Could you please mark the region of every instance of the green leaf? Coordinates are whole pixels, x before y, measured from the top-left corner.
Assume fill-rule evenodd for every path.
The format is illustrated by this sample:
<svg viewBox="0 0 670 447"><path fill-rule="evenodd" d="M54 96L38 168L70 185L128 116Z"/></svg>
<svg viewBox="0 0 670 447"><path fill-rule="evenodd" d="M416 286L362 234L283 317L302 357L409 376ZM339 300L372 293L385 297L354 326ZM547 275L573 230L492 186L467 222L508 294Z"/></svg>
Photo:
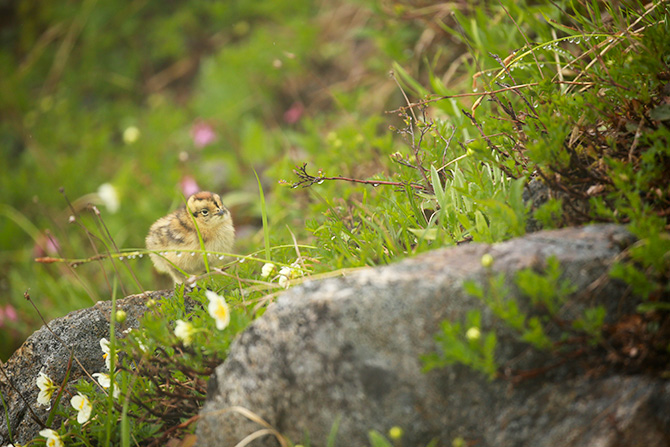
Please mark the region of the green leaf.
<svg viewBox="0 0 670 447"><path fill-rule="evenodd" d="M445 203L445 190L442 188L442 184L437 171L434 166L431 165L431 183L437 199L438 203L440 207L444 207Z"/></svg>
<svg viewBox="0 0 670 447"><path fill-rule="evenodd" d="M375 430L371 430L368 434L369 442L370 440L371 447L393 447L391 443L381 434Z"/></svg>
<svg viewBox="0 0 670 447"><path fill-rule="evenodd" d="M408 227L408 231L421 239L425 240L432 241L436 240L439 230L438 228L421 229L409 228Z"/></svg>
<svg viewBox="0 0 670 447"><path fill-rule="evenodd" d="M263 230L264 238L265 258L267 262L271 262L270 237L270 229L268 224L267 213L267 209L262 185L258 176L258 175L254 169L254 174L256 178L259 191L259 195L261 207Z"/></svg>

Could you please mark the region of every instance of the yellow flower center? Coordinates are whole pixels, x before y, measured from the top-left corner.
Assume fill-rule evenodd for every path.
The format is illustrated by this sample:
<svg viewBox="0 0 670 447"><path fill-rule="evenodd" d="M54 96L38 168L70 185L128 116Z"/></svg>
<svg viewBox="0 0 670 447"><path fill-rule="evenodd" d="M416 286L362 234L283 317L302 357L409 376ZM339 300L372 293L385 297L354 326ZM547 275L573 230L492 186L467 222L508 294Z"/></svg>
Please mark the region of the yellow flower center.
<svg viewBox="0 0 670 447"><path fill-rule="evenodd" d="M216 318L221 319L225 319L227 315L227 308L219 303L216 307L216 312L215 310Z"/></svg>

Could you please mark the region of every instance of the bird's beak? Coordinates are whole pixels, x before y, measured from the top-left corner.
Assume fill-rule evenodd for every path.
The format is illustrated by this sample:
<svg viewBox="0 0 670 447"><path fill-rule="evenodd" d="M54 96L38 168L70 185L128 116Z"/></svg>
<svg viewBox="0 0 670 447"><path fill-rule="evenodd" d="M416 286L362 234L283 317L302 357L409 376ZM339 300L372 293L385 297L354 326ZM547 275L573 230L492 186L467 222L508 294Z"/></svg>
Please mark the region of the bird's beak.
<svg viewBox="0 0 670 447"><path fill-rule="evenodd" d="M216 215L221 216L225 214L227 210L225 208L221 208L220 210L215 213Z"/></svg>

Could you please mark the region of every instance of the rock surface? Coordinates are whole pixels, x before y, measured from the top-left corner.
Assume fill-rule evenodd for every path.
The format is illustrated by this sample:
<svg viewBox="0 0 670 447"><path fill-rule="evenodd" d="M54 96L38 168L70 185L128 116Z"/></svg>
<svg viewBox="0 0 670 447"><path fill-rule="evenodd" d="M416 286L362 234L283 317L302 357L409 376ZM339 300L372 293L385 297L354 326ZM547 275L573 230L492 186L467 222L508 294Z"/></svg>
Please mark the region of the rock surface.
<svg viewBox="0 0 670 447"><path fill-rule="evenodd" d="M624 300L622 284L602 280L612 260L633 240L621 226L602 225L537 233L497 245L467 245L431 252L385 267L361 270L345 277L306 283L285 293L232 344L227 360L218 367L210 382L208 401L203 408L197 430L199 447L231 447L249 435L258 432L252 446L279 446L276 437L258 431L265 428L241 413L240 407L248 410L297 444L308 434L312 447L324 446L334 423L341 416L336 446L367 446L369 429L385 433L394 425L404 429L403 446L424 446L436 438L439 445L450 445L457 436L472 446L581 446L668 445L670 426L670 388L667 383L643 377L614 376L589 379L565 366L512 386L508 380L489 381L482 375L458 364L424 374L419 357L436 350L435 336L442 320L463 321L469 309L482 309L484 331L496 325L499 343L496 358L502 367L520 371L547 365L552 359L515 341L510 331L499 325L480 301L462 292L463 280L471 279L482 282L488 273L480 264L484 253L494 256L493 272L505 272L510 280L519 269L541 267L551 254L559 259L565 276L580 290L561 311L565 317L579 312L587 305L604 304L612 317L632 309L630 299Z"/></svg>
<svg viewBox="0 0 670 447"><path fill-rule="evenodd" d="M34 438L42 427L34 421L28 405L39 419L46 421L48 413L46 407L36 405L39 390L34 382L40 372L44 372L57 384L61 384L66 377L71 348L74 353L74 358L68 382L72 383L85 376L82 366L90 374L97 372L106 371L99 342L101 338L109 338L110 324L111 301L100 301L90 308L78 310L48 323L50 330L44 326L30 336L3 366L4 374L0 376L0 390L9 410L8 418L11 425L14 443L23 444ZM153 298L157 300L174 292L160 291L131 296L117 301L117 308L126 311L127 320L120 330L130 327L138 327L138 320L146 310L146 300ZM3 416L0 426L0 447L10 443L7 429L6 420Z"/></svg>

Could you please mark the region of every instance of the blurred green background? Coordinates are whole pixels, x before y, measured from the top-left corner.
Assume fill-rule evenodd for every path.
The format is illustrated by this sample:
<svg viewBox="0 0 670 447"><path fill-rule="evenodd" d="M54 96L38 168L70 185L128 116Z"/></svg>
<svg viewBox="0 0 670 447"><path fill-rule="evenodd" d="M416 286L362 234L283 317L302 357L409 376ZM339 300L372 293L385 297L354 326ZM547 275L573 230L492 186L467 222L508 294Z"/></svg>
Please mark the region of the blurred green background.
<svg viewBox="0 0 670 447"><path fill-rule="evenodd" d="M291 243L291 232L303 243L310 240L304 224L329 208L314 193L278 186L279 180L293 181L293 167L307 161L314 172L320 167L329 174L366 178L385 171L398 140L388 129L399 117L383 113L403 104L402 94L389 73L395 61L416 76L429 58L431 67L442 71L455 56L456 41L430 22L449 17L450 8L466 8L465 4L444 5L377 2L304 1L278 2L273 0L243 1L50 1L24 0L0 2L0 172L0 358L5 360L42 321L23 295L27 290L47 320L110 297L110 287L119 294L141 292L126 270L116 277L108 263L85 263L75 270L62 263L45 264L33 262L39 256L85 258L105 249L100 241L91 242L80 224L104 236L105 231L87 209L89 202L97 206L112 237L119 248L143 248L145 235L152 222L177 206L194 188L217 191L231 210L238 230L237 253L250 253L264 246L255 169L264 187L272 231L272 244ZM169 280L154 274L147 257L128 262L144 289L169 288ZM324 196L345 198L362 190L334 182L316 187ZM73 224L66 196L79 215Z"/></svg>

